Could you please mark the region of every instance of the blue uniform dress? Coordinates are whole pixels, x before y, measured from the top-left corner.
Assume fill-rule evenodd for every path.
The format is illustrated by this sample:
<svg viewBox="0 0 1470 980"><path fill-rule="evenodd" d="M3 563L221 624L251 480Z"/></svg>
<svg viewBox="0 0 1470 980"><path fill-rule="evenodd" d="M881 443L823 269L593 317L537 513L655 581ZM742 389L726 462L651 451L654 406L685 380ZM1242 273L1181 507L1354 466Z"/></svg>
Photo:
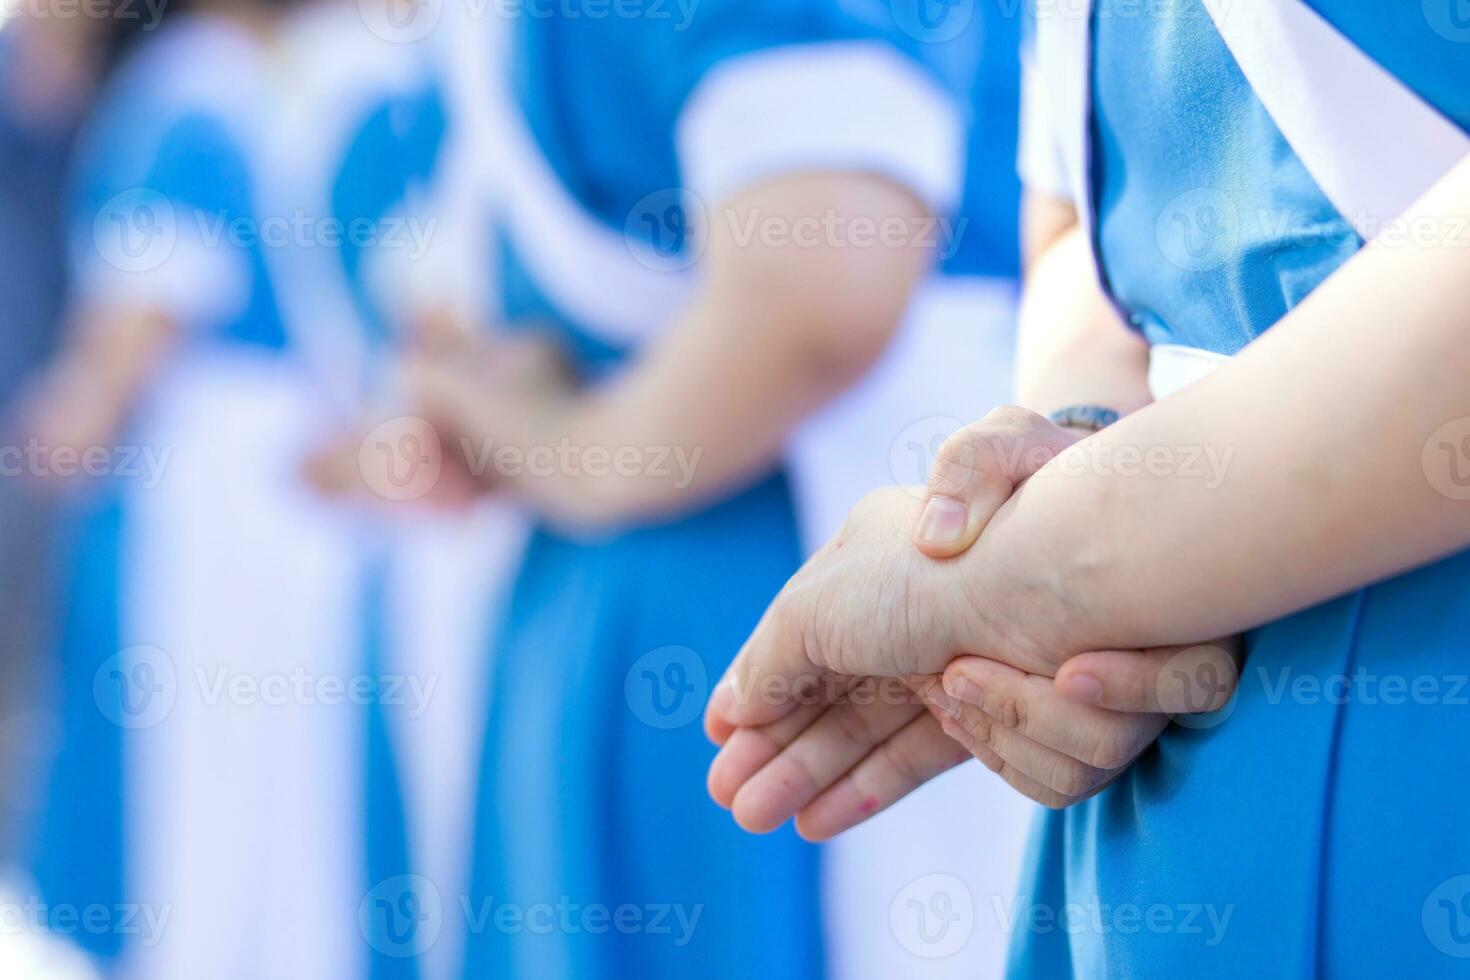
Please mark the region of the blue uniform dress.
<svg viewBox="0 0 1470 980"><path fill-rule="evenodd" d="M747 835L707 797L703 781L714 752L699 724L706 695L801 556L790 490L776 471L692 515L583 537L535 530L496 646L478 811L473 885L460 911L472 918L465 978L813 977L823 972L817 853L787 829L764 838ZM938 73L903 49L886 5L703 2L686 18L671 7L643 17L517 19L509 29L509 101L500 142L507 168L501 280L508 319L553 325L590 382L609 376L689 301L696 246L687 226L740 188L793 171L832 169L886 173L946 213L957 195L961 163L959 115Z"/></svg>
<svg viewBox="0 0 1470 980"><path fill-rule="evenodd" d="M1464 625L1470 615L1470 554L1462 553L1249 632L1238 697L1220 715L1171 729L1114 785L1082 806L1046 814L1032 845L1030 884L1015 909L1012 972L1017 977L1461 976L1470 968L1470 856L1459 776L1470 753ZM1364 244L1358 229L1329 200L1198 0L1187 0L1152 16L1105 16L1100 5L1092 25L1090 207L1103 282L1122 313L1153 344L1178 344L1222 355L1235 354L1292 310ZM1362 5L1339 0L1312 0L1314 12L1461 130L1470 124L1470 33L1447 18L1453 5ZM1240 397L1276 399L1291 412L1288 393L1251 391ZM1364 103L1359 124L1371 133L1377 105Z"/></svg>
<svg viewBox="0 0 1470 980"><path fill-rule="evenodd" d="M276 268L289 328L338 427L357 425L371 413L379 421L407 410L395 403L390 371L409 330L405 277L426 261L408 227L413 221L428 234L436 228L425 203L445 142L447 119L440 85L423 48L394 44L363 30L356 5L327 3L305 9L286 23L283 65L293 84L273 135L273 200L324 218L336 239L283 253ZM374 978L424 976L423 956L439 937L413 926L431 885L411 869L409 824L403 789L403 714L430 707L400 702L396 681L386 681L362 719L361 741L352 767L358 781L353 801L360 806L366 895L357 916ZM413 636L411 649L400 650L398 624L404 602L394 585L395 529L379 513L350 514L341 545L354 562L354 616L346 631L359 669L372 678L436 679L437 664L419 657L421 637Z"/></svg>
<svg viewBox="0 0 1470 980"><path fill-rule="evenodd" d="M102 92L75 164L71 233L78 303L105 312L147 310L169 318L180 333L173 355L153 380L120 444L153 453L163 469L151 470L136 457L116 457L114 475L94 486L72 529L62 654L62 738L43 824L36 876L50 908L109 909L108 927L67 930L96 956L153 977L282 975L337 969L312 959L326 918L340 919L355 936L352 908L323 911L318 883L308 876L283 894L279 884L343 834L281 807L309 784L329 785L338 773L287 763L317 751L310 725L332 709L321 703L269 704L211 692L216 682L319 672L308 624L317 595L312 584L324 567L317 517L297 476L310 404L289 349L264 254L274 232L258 208L262 108L272 97L254 36L228 21L185 15L142 39ZM149 912L166 916L161 933L138 928Z"/></svg>

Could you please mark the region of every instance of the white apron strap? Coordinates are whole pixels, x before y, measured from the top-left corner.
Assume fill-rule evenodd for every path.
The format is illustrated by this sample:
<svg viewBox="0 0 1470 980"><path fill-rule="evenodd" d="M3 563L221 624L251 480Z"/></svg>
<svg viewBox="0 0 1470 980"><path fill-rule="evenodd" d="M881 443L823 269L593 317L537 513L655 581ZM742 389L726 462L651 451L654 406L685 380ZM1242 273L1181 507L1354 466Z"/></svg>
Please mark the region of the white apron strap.
<svg viewBox="0 0 1470 980"><path fill-rule="evenodd" d="M1253 89L1325 195L1366 241L1374 237L1386 222L1400 215L1470 151L1470 137L1372 59L1301 0L1249 0L1240 4L1204 0L1204 5Z"/></svg>

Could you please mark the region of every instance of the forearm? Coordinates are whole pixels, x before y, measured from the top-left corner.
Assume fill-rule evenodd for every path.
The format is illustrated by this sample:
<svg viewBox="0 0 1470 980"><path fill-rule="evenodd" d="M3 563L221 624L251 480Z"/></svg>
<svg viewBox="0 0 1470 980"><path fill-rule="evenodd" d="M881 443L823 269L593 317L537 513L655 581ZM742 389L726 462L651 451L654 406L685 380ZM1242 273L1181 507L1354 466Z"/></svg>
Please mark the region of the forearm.
<svg viewBox="0 0 1470 980"><path fill-rule="evenodd" d="M1094 404L1129 413L1152 401L1147 384L1147 346L1140 336L1123 325L1098 284L1087 243L1080 229L1074 226L1054 241L1035 261L1028 272L1019 319L1016 379L1018 403L1043 415L1071 405Z"/></svg>
<svg viewBox="0 0 1470 980"><path fill-rule="evenodd" d="M856 381L881 355L901 321L910 295L932 262L929 248L917 243L861 245L843 241L768 246L735 238L749 220L797 225L805 217L900 219L917 228L924 211L904 190L867 176L810 177L766 189L716 210L701 295L641 359L611 383L576 400L532 438L569 446L575 454L624 461L624 466L560 470L551 481L527 480L523 492L551 515L576 523L617 523L697 508L760 476L779 456L790 431L802 418Z"/></svg>
<svg viewBox="0 0 1470 980"><path fill-rule="evenodd" d="M1012 497L967 560L967 584L979 595L1004 596L1064 653L1105 646L1139 647L1192 642L1249 628L1464 548L1470 541L1470 505L1445 493L1453 453L1462 455L1462 433L1437 434L1447 423L1470 416L1470 345L1464 341L1470 298L1470 251L1444 240L1434 244L1371 244L1272 330L1215 374L1064 452ZM1451 173L1404 217L1408 227L1454 228L1445 216L1470 214L1470 161Z"/></svg>

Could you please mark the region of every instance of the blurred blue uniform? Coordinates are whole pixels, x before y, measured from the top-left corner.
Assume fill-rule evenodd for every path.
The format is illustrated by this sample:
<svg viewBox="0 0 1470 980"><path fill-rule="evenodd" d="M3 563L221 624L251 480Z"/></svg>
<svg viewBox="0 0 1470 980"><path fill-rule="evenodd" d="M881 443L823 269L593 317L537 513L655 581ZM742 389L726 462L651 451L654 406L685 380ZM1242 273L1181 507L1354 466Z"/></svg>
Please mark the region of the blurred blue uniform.
<svg viewBox="0 0 1470 980"><path fill-rule="evenodd" d="M792 498L784 473L776 472L692 516L581 538L539 528L532 538L496 648L469 909L477 916L464 977L806 978L824 970L816 853L787 829L764 838L747 835L706 796L703 778L713 754L698 725L706 694L801 556ZM944 215L958 199L962 133L954 97L894 24L887 4L803 3L701 3L688 16L669 6L660 17L518 18L509 40L510 100L503 137L507 214L501 229L502 279L507 319L552 324L590 381L618 370L690 301L694 255L689 225L743 188L788 173L827 169L877 172L902 183Z"/></svg>
<svg viewBox="0 0 1470 980"><path fill-rule="evenodd" d="M60 333L65 296L64 182L76 121L70 106L56 106L49 111L21 109L23 64L15 49L22 26L12 26L0 39L0 129L0 223L0 292L5 298L8 322L0 334L0 427L5 431L5 446L20 449L7 416L26 382L49 356ZM52 618L47 561L54 515L22 473L10 467L18 461L6 459L7 471L0 478L0 552L9 556L0 579L0 620L8 624L0 648L0 676L5 689L0 698L0 712L8 717L20 704L35 708L36 685L30 679L49 673L50 664L42 656ZM50 747L29 739L20 754L11 749L0 763L6 783L0 815L0 859L9 860L26 849L28 811L34 806L33 768Z"/></svg>
<svg viewBox="0 0 1470 980"><path fill-rule="evenodd" d="M1460 554L1254 630L1246 636L1247 658L1233 709L1173 729L1102 795L1064 812L1048 812L1033 843L1031 883L1016 910L1015 976L1370 976L1463 976L1470 949L1470 864L1459 780L1470 746L1464 706L1465 623L1470 615L1470 555ZM1241 69L1245 47L1231 47L1201 0L1184 0L1145 17L1093 15L1087 133L1093 150L1082 181L1104 284L1121 314L1160 352L1178 344L1211 358L1235 354L1293 310L1364 245L1357 214L1328 197L1319 160L1302 148L1361 137L1376 160L1397 111L1375 97L1352 105L1350 133L1325 126L1337 88L1320 78L1268 91ZM1470 132L1470 24L1452 20L1453 4L1364 5L1338 0L1311 0L1304 20L1298 0L1273 5L1315 32L1291 37L1292 57L1270 59L1271 71L1354 71L1360 81L1379 72L1335 47L1344 39L1409 89L1409 103ZM1309 92L1323 105L1289 126L1266 107L1271 96ZM1287 392L1241 392L1241 397L1277 398L1289 412ZM1426 679L1438 692L1427 700L1407 692ZM1377 169L1390 182L1396 165L1385 159Z"/></svg>
<svg viewBox="0 0 1470 980"><path fill-rule="evenodd" d="M348 666L326 659L321 590L338 572L324 523L297 475L313 416L311 398L289 348L265 255L279 231L259 208L264 121L274 93L256 36L227 19L191 14L145 36L104 88L76 162L70 228L78 307L97 317L148 314L165 318L178 332L176 348L150 384L121 443L153 453L158 470L113 473L96 491L73 529L65 636L63 742L54 774L37 876L52 906L132 908L170 916L160 936L119 928L78 931L77 938L99 957L149 976L246 977L335 970L343 932L360 944L351 914L364 889L354 881L344 910L332 883L300 871L341 845L340 814L302 814L291 802L335 785L335 739L322 735L344 709L293 698L285 705L231 693L240 676L265 684L296 673L347 678Z"/></svg>
<svg viewBox="0 0 1470 980"><path fill-rule="evenodd" d="M334 232L333 240L308 242L271 256L288 328L335 426L355 426L372 410L393 408L392 363L406 337L404 282L394 280L422 256L409 255L400 222L431 220L423 204L445 142L446 121L441 87L422 49L391 44L364 31L357 5L326 2L307 6L284 24L283 63L290 82L271 136L269 199L281 210L301 210ZM366 898L357 918L366 943L367 975L378 979L423 976L420 956L426 951L412 927L401 929L397 916L410 915L422 898L419 876L410 876L409 835L403 789L403 746L396 745L393 707L376 698L365 714L353 771L358 781L350 799L358 813ZM340 542L355 566L353 618L345 636L363 673L374 678L432 673L432 666L395 658L394 620L402 606L391 581L393 545L383 521L374 518L350 521L351 539Z"/></svg>

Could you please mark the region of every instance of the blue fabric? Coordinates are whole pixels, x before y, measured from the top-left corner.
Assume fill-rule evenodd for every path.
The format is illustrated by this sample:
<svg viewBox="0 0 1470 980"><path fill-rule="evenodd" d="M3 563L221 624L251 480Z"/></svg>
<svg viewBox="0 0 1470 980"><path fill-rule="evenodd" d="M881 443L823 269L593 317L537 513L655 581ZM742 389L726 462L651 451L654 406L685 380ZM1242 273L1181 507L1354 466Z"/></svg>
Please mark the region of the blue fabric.
<svg viewBox="0 0 1470 980"><path fill-rule="evenodd" d="M71 119L58 119L45 122L16 116L6 102L0 99L0 173L5 175L0 184L0 293L6 297L6 328L0 331L0 407L11 401L25 377L45 359L54 346L64 301L65 240L62 231L66 166L71 144ZM9 44L0 36L0 86L9 93L21 85Z"/></svg>
<svg viewBox="0 0 1470 980"><path fill-rule="evenodd" d="M541 151L566 188L588 212L622 233L627 217L646 195L682 186L675 146L676 125L690 95L712 69L744 55L785 46L850 41L875 41L904 52L946 90L959 96L968 80L956 78L946 60L935 57L924 42L898 28L889 4L880 0L707 0L693 5L687 22L674 4L646 4L668 16L592 17L562 16L516 18L512 29L511 83Z"/></svg>
<svg viewBox="0 0 1470 980"><path fill-rule="evenodd" d="M817 852L788 828L763 838L745 834L707 797L703 782L714 753L699 725L703 701L774 594L799 564L801 553L790 492L783 474L773 473L698 514L587 538L570 538L542 528L532 536L492 657L491 700L479 794L470 907L491 917L471 924L465 977L606 978L810 978L823 971ZM695 6L689 22L649 17L520 18L511 26L510 67L513 91L542 156L581 211L616 234L654 235L626 218L645 196L682 187L675 130L690 94L711 70L767 48L868 39L908 53L950 92L960 92L944 65L896 27L889 3L708 0ZM515 235L501 231L505 320L553 328L585 376L607 375L633 352L577 324L522 258ZM514 915L533 917L544 904L556 921L515 925Z"/></svg>
<svg viewBox="0 0 1470 980"><path fill-rule="evenodd" d="M99 905L115 911L141 898L131 892L132 871L126 849L128 817L125 748L131 686L107 664L122 648L120 601L124 593L123 536L130 525L124 495L129 477L108 477L70 507L61 519L66 545L57 559L63 597L59 646L60 742L43 810L33 863L41 895L50 906L82 910ZM211 113L199 102L180 112L172 85L187 86L212 64L166 29L142 42L103 89L74 164L70 204L72 249L94 249L93 222L113 196L146 187L172 204L179 222L256 222L250 199L253 159L230 112ZM277 351L285 342L258 244L245 249L252 278L250 303L241 316L226 323L198 324L180 359L223 345ZM80 928L73 937L97 956L114 961L125 953L129 936L115 928L97 934ZM218 247L232 248L225 237Z"/></svg>
<svg viewBox="0 0 1470 980"><path fill-rule="evenodd" d="M74 256L92 256L95 248L94 225L100 218L134 218L132 197L123 198L124 214L111 214L109 206L120 195L145 195L170 207L180 234L203 235L210 247L230 250L246 274L249 299L244 309L217 322L187 325L196 344L241 343L264 349L283 349L287 339L265 265L262 218L255 204L256 120L244 118L244 107L217 105L205 98L189 98L214 66L194 52L183 30L163 30L149 43L141 43L100 94L74 166L70 224ZM217 284L200 283L200 289L217 288Z"/></svg>
<svg viewBox="0 0 1470 980"><path fill-rule="evenodd" d="M121 571L121 548L126 519L118 496L108 493L75 505L69 512L50 573L60 577L58 595L64 596L58 649L57 714L63 734L49 775L32 866L39 893L52 909L84 910L97 904L115 910L128 900L124 847L123 729L112 720L122 717L123 686L97 674L121 646L117 600ZM72 935L83 949L104 960L122 953L124 938L119 931L78 929Z"/></svg>
<svg viewBox="0 0 1470 980"><path fill-rule="evenodd" d="M1456 777L1470 751L1463 624L1470 613L1470 553L1463 553L1252 631L1246 638L1247 659L1233 706L1191 728L1175 726L1119 780L1097 798L1063 813L1047 813L1031 857L1011 965L1012 976L1371 977L1464 975L1470 950L1470 839L1464 834L1464 792ZM1362 246L1360 239L1330 205L1253 94L1198 0L1187 0L1148 16L1095 18L1093 157L1098 246L1106 283L1120 307L1152 342L1175 342L1231 354L1275 324ZM1463 126L1470 126L1470 57L1451 55L1414 9L1340 2L1315 5L1363 48ZM1084 912L1067 927L1058 923L1070 907ZM1251 392L1248 397L1284 399L1286 392Z"/></svg>
<svg viewBox="0 0 1470 980"><path fill-rule="evenodd" d="M386 708L379 691L362 710L366 759L362 802L365 881L365 891L375 902L365 937L371 950L368 974L370 980L416 980L419 974L419 957L428 942L430 925L424 914L429 907L412 871L401 781ZM367 558L360 593L360 620L364 627L364 674L381 680L386 669L390 596L388 586L390 565L385 553Z"/></svg>
<svg viewBox="0 0 1470 980"><path fill-rule="evenodd" d="M364 258L372 246L349 233L356 225L379 228L385 216L404 205L415 192L425 192L436 169L448 126L441 88L432 79L415 91L393 93L384 97L367 115L347 150L330 193L333 215L348 232L340 254L358 316L378 348L389 343L392 335L387 311L381 309L365 281Z"/></svg>
<svg viewBox="0 0 1470 980"><path fill-rule="evenodd" d="M943 270L946 274L1016 277L1020 273L1019 230L1020 179L1015 166L1018 138L1020 90L1020 39L1023 23L1014 0L975 0L971 16L960 36L944 44L965 57L972 78L967 88L969 109L966 176L954 241L945 243ZM963 11L967 5L946 0L957 11Z"/></svg>

